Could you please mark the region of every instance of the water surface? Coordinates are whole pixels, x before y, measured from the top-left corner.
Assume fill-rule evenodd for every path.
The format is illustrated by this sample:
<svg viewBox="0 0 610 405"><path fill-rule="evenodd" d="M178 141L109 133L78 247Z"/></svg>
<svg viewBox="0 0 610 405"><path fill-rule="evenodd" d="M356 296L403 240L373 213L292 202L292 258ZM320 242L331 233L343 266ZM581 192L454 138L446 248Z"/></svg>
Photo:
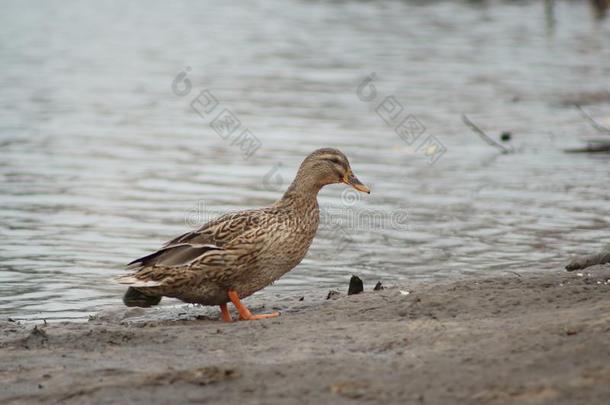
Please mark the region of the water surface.
<svg viewBox="0 0 610 405"><path fill-rule="evenodd" d="M21 319L80 319L103 308L119 305L122 289L107 280L123 272L123 265L221 212L270 204L281 195L305 155L321 146L339 147L349 156L357 176L372 186L373 194L359 198L338 186L327 187L319 197L325 212L323 227L303 264L261 294L278 295L345 287L350 274L360 274L368 288L380 279L389 284L421 278L436 279L537 269L559 271L571 254L595 251L610 243L609 155L564 154L562 149L579 145L587 138L599 135L568 102L610 90L610 23L593 19L587 3L558 2L550 19L540 2L313 2L309 1L175 2L142 1L120 2L34 2L2 1L0 20L0 219L0 315ZM247 160L234 138L222 139L189 104L205 88L262 143ZM501 155L462 124L462 112L495 137L502 131L512 131L514 154ZM426 130L411 146L394 132L397 122L410 113ZM401 116L389 125L375 112L378 104L391 95L405 108ZM427 140L440 143L446 152L432 165L419 147ZM374 72L375 99L363 102L356 91L363 79ZM187 95L175 95L171 82L183 71L193 86ZM584 107L601 120L610 116L610 104L596 103ZM372 213L382 219L357 221Z"/></svg>

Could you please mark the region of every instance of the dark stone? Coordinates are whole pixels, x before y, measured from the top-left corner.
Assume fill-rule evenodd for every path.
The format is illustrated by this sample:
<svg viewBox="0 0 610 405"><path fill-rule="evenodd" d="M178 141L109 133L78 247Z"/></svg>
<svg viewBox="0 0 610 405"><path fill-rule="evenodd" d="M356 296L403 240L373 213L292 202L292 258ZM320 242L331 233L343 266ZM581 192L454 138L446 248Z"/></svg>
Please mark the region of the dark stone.
<svg viewBox="0 0 610 405"><path fill-rule="evenodd" d="M384 288L381 282L379 281L378 281L374 288L374 292L375 291L383 290Z"/></svg>
<svg viewBox="0 0 610 405"><path fill-rule="evenodd" d="M149 296L136 289L132 287L129 287L126 292L123 298L124 304L129 307L141 307L145 308L153 306L158 305L162 298L163 297L157 296Z"/></svg>
<svg viewBox="0 0 610 405"><path fill-rule="evenodd" d="M502 142L506 142L510 141L512 137L512 133L508 131L505 131L501 133L501 140Z"/></svg>
<svg viewBox="0 0 610 405"><path fill-rule="evenodd" d="M348 291L348 295L358 294L362 292L363 290L363 284L362 280L358 277L354 275L353 274L350 280Z"/></svg>

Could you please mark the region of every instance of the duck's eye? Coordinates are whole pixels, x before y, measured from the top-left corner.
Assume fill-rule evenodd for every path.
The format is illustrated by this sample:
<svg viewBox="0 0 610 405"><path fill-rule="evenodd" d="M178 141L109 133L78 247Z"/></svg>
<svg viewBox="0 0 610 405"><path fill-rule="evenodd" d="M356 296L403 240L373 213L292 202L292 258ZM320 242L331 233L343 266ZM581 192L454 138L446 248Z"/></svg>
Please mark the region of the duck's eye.
<svg viewBox="0 0 610 405"><path fill-rule="evenodd" d="M337 158L330 158L326 159L326 160L338 165L342 166L342 161Z"/></svg>

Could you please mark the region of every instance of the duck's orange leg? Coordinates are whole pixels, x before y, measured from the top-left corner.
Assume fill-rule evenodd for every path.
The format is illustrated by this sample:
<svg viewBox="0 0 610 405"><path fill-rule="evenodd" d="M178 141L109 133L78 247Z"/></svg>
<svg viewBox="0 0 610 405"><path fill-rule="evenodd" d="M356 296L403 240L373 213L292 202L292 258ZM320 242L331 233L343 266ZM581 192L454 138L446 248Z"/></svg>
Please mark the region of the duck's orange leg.
<svg viewBox="0 0 610 405"><path fill-rule="evenodd" d="M228 307L226 303L220 305L222 320L225 322L231 322L233 321L230 313L228 309Z"/></svg>
<svg viewBox="0 0 610 405"><path fill-rule="evenodd" d="M280 314L279 312L275 312L268 314L253 315L245 305L241 303L239 296L235 290L229 290L228 293L229 298L236 308L240 316L240 320L256 320L272 318L279 316Z"/></svg>

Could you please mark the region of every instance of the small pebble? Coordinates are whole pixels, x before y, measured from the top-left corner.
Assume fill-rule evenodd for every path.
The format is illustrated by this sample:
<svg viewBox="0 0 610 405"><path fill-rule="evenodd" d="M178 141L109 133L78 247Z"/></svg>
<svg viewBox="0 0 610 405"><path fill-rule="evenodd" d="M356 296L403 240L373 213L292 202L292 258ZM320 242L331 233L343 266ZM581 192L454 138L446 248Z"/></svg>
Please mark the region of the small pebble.
<svg viewBox="0 0 610 405"><path fill-rule="evenodd" d="M328 300L331 299L339 298L340 294L338 291L334 290L329 290L329 292L326 299Z"/></svg>

